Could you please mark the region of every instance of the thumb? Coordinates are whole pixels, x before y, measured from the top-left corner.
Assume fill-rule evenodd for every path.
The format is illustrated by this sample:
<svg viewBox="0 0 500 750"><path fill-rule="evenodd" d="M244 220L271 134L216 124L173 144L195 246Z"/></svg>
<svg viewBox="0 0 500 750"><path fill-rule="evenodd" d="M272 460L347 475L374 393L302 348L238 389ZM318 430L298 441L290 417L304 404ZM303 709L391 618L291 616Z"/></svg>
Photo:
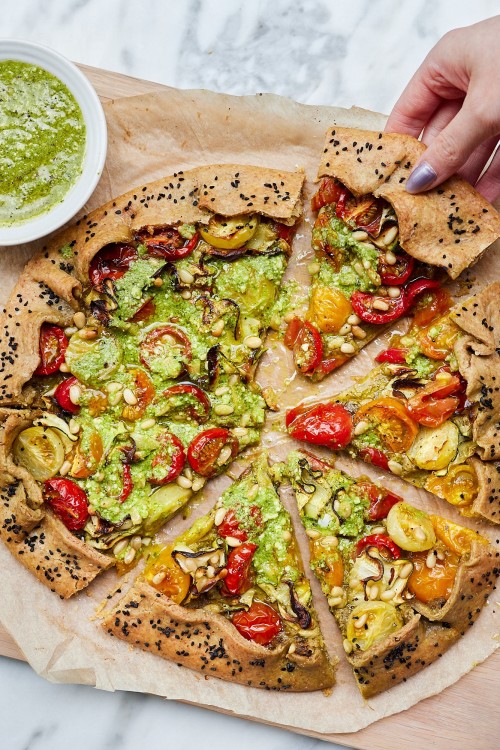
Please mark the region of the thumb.
<svg viewBox="0 0 500 750"><path fill-rule="evenodd" d="M405 190L413 194L427 190L440 184L459 170L478 146L491 135L495 128L486 118L478 117L477 108L474 112L466 97L463 106L447 126L437 135L424 153L408 179Z"/></svg>

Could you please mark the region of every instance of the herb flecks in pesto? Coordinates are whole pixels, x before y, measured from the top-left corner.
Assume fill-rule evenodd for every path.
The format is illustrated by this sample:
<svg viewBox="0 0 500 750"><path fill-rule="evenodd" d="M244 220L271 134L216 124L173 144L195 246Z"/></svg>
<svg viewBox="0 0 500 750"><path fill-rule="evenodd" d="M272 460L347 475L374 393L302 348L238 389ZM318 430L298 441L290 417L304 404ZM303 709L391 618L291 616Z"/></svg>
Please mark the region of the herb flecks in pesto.
<svg viewBox="0 0 500 750"><path fill-rule="evenodd" d="M81 173L86 141L86 130L81 110L76 100L64 83L44 69L28 63L8 60L0 62L0 225L6 226L25 221L47 211L62 200Z"/></svg>

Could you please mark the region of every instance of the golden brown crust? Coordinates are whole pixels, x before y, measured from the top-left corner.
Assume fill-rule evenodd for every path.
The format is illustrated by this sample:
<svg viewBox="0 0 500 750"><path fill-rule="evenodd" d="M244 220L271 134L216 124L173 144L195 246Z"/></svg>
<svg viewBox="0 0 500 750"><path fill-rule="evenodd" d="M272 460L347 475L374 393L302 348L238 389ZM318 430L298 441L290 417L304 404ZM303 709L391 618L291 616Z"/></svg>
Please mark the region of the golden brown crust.
<svg viewBox="0 0 500 750"><path fill-rule="evenodd" d="M12 444L19 432L32 424L33 414L25 410L17 411L1 409L0 419L3 423L0 432L0 538L12 554L44 584L64 598L68 598L88 585L102 571L114 565L114 559L99 553L87 545L71 533L60 520L44 507L40 488L27 470L15 464L10 453Z"/></svg>
<svg viewBox="0 0 500 750"><path fill-rule="evenodd" d="M208 222L214 212L229 215L258 212L286 223L294 223L301 210L301 192L304 179L304 172L288 172L246 165L212 165L178 173L136 188L102 206L56 235L27 264L12 293L0 321L3 342L0 354L0 404L19 403L22 387L31 377L39 362L38 346L40 326L44 321L64 326L70 325L73 313L78 309L82 285L87 283L90 261L100 249L109 243L132 241L139 230L145 227L183 222ZM66 246L69 258L61 255L60 249Z"/></svg>
<svg viewBox="0 0 500 750"><path fill-rule="evenodd" d="M403 628L381 643L373 646L366 651L357 653L349 657L359 689L364 697L372 697L406 680L437 659L460 637L458 632L444 624L424 621L417 613Z"/></svg>
<svg viewBox="0 0 500 750"><path fill-rule="evenodd" d="M405 188L406 180L426 147L411 136L335 127L327 131L325 147L318 175L335 177L344 184L356 195L372 194L387 199L393 206L398 218L400 245L411 255L422 262L444 268L453 279L479 258L486 248L500 236L500 217L494 208L462 178L454 176L438 187L419 195L410 195Z"/></svg>
<svg viewBox="0 0 500 750"><path fill-rule="evenodd" d="M115 610L106 617L102 624L107 632L140 648L204 674L259 688L297 692L313 691L332 687L334 680L333 669L324 650L316 648L310 656L286 653L292 643L288 640L271 650L243 638L229 620L204 608L192 609L178 605L146 583L137 581L132 589L119 602Z"/></svg>
<svg viewBox="0 0 500 750"><path fill-rule="evenodd" d="M474 457L468 460L475 470L477 475L479 488L478 493L471 507L472 511L476 514L496 524L500 523L500 462L484 462Z"/></svg>
<svg viewBox="0 0 500 750"><path fill-rule="evenodd" d="M478 446L478 453L486 461L500 458L500 281L486 287L467 301L456 305L449 315L464 333L456 342L454 349L460 371L467 382L467 396L476 406L473 419L473 437Z"/></svg>

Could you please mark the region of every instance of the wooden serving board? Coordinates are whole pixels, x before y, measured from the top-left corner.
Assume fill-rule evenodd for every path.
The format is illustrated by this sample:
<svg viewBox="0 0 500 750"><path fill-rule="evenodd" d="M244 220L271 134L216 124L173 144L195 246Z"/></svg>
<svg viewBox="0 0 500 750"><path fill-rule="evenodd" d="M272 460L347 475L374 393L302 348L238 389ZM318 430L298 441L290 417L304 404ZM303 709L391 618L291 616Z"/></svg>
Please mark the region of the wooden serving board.
<svg viewBox="0 0 500 750"><path fill-rule="evenodd" d="M408 710L381 720L356 733L324 735L307 732L305 734L361 750L386 750L390 747L395 747L399 750L423 750L431 747L436 750L490 750L497 745L500 732L500 714L498 710L498 697L500 693L500 650L440 694L422 701ZM80 66L93 83L102 101L151 92L163 89L162 85L87 66ZM0 655L23 660L24 656L8 633L0 627Z"/></svg>

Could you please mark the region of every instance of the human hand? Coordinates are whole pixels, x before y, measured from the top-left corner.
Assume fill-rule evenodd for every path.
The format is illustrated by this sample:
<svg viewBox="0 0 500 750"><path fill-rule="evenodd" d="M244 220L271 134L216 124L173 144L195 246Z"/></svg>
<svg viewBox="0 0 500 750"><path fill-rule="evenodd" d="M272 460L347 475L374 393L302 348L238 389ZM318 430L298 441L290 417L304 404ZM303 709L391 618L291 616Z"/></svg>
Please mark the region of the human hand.
<svg viewBox="0 0 500 750"><path fill-rule="evenodd" d="M417 137L422 133L422 140L428 147L408 179L406 189L411 193L418 193L438 185L454 173L458 173L472 184L490 202L500 195L500 148L495 154L485 173L481 177L484 167L497 147L500 129L500 15L471 26L454 30L446 34L430 52L407 86L394 107L385 128L387 132L405 133Z"/></svg>

